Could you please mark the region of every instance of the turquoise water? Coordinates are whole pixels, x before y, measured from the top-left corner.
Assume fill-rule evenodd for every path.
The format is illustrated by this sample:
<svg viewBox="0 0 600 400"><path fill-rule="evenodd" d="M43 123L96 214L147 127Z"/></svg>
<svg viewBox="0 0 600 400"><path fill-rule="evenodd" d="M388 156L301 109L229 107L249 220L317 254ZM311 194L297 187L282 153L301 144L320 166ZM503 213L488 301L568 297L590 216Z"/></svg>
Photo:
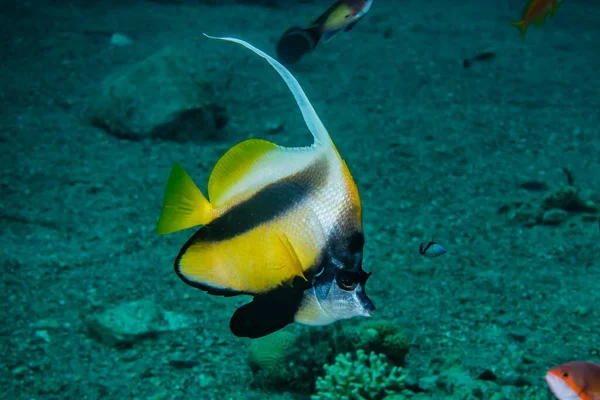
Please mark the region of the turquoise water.
<svg viewBox="0 0 600 400"><path fill-rule="evenodd" d="M154 231L171 165L179 162L204 191L212 167L227 149L246 138L263 138L284 146L309 145L312 139L289 91L269 65L242 47L205 38L202 33L238 37L273 55L280 35L291 26L307 24L330 5L325 1L4 1L0 15L0 103L0 228L2 275L0 394L5 399L306 399L343 398L335 388L348 382L369 399L553 399L543 377L550 368L574 359L600 362L598 292L600 279L599 226L600 182L599 3L565 0L555 16L538 29L531 27L524 38L506 22L520 19L523 1L489 2L401 1L375 0L369 13L350 31L322 44L289 69L301 84L353 174L362 200L365 243L363 268L372 274L365 288L376 307L371 319L357 318L318 328L292 324L273 336L255 340L237 338L229 331L229 318L249 297L215 297L184 284L173 271L173 261L193 230L160 237ZM420 242L442 243L448 253L433 259L418 254ZM464 60L488 52L496 55L464 67Z"/></svg>

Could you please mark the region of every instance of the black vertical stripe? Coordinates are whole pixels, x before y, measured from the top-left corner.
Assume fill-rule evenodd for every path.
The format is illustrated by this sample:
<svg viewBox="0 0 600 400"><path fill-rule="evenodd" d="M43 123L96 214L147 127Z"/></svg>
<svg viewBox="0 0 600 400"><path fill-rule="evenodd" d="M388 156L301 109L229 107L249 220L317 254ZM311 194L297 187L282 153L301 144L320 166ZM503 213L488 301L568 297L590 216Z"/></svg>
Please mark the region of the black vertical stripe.
<svg viewBox="0 0 600 400"><path fill-rule="evenodd" d="M250 198L243 202L233 207L224 214L213 221L208 225L200 229L187 243L182 252L190 245L196 242L216 242L226 240L243 234L262 224L274 220L292 209L313 193L324 187L328 173L326 159L320 159L305 169L295 174L266 186Z"/></svg>

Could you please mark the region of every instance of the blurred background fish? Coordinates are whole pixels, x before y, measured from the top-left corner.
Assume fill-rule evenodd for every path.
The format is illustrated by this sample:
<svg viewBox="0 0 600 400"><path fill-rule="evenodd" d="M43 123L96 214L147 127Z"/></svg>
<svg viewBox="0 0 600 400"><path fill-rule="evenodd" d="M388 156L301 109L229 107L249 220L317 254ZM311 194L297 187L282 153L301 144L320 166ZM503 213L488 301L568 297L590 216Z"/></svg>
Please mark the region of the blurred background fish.
<svg viewBox="0 0 600 400"><path fill-rule="evenodd" d="M537 27L542 26L545 22L547 16L553 17L563 0L529 0L522 13L522 20L510 23L520 31L523 38L524 38L529 25L532 23Z"/></svg>
<svg viewBox="0 0 600 400"><path fill-rule="evenodd" d="M277 57L280 62L289 65L297 62L306 54L314 50L317 45L322 41L327 42L341 31L349 32L369 10L372 4L373 0L338 0L307 28L293 27L285 31L279 40L277 46Z"/></svg>
<svg viewBox="0 0 600 400"><path fill-rule="evenodd" d="M260 50L241 40L230 38L217 38L241 44L265 59L276 69L294 95L309 129L315 138L312 146L299 148L286 148L261 139L247 139L228 150L215 165L208 182L208 201L180 165L173 166L165 191L163 208L156 230L161 235L197 226L202 226L182 248L175 262L175 271L184 282L215 295L233 296L243 294L255 296L253 301L239 308L231 318L230 327L234 335L254 338L266 335L282 328L293 321L310 325L323 325L355 316L370 316L374 306L363 290L369 275L362 268L362 254L364 243L361 206L358 190L348 169L315 111L296 80L281 64Z"/></svg>
<svg viewBox="0 0 600 400"><path fill-rule="evenodd" d="M600 400L600 364L591 362L579 361L573 361L550 369L546 375L546 380L551 390L558 400Z"/></svg>

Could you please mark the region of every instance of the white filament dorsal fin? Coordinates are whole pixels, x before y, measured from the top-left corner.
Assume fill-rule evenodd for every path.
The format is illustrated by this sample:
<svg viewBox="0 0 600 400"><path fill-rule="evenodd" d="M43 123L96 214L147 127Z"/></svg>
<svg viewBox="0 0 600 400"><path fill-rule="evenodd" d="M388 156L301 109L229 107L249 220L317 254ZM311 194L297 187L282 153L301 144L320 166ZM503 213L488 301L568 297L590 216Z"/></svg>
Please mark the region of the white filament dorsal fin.
<svg viewBox="0 0 600 400"><path fill-rule="evenodd" d="M266 60L279 74L283 79L292 93L300 109L307 126L314 138L314 146L321 145L331 145L332 141L326 129L310 102L297 80L283 65L273 58L259 49L244 41L236 38L224 37L215 37L205 34L203 35L209 38L228 41L240 44L247 48Z"/></svg>

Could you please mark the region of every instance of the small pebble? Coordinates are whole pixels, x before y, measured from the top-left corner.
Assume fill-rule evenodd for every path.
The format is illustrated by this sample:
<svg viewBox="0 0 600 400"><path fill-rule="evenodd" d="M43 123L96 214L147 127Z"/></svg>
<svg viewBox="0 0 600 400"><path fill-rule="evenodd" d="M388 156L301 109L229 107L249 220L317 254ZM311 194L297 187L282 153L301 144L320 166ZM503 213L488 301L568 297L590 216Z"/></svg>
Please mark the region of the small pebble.
<svg viewBox="0 0 600 400"><path fill-rule="evenodd" d="M425 391L432 391L437 387L438 381L438 377L436 376L427 376L429 377L424 377L420 378L418 384L419 388Z"/></svg>
<svg viewBox="0 0 600 400"><path fill-rule="evenodd" d="M508 335L514 340L521 343L525 342L527 339L527 332L523 330L519 331L520 330L515 330L508 333Z"/></svg>
<svg viewBox="0 0 600 400"><path fill-rule="evenodd" d="M14 375L22 375L28 371L28 369L27 367L22 365L23 366L18 366L12 369L13 376Z"/></svg>
<svg viewBox="0 0 600 400"><path fill-rule="evenodd" d="M147 399L149 400L164 400L169 398L170 394L167 392L160 392L160 393L153 395L152 396Z"/></svg>
<svg viewBox="0 0 600 400"><path fill-rule="evenodd" d="M47 330L39 330L35 332L35 336L44 340L45 342L50 343L51 340Z"/></svg>
<svg viewBox="0 0 600 400"><path fill-rule="evenodd" d="M580 305L575 307L574 312L576 314L582 316L588 315L591 311L592 310L588 307L583 305Z"/></svg>
<svg viewBox="0 0 600 400"><path fill-rule="evenodd" d="M283 131L284 129L283 124L279 121L270 121L265 124L265 130L267 134L273 134L271 135L277 134Z"/></svg>
<svg viewBox="0 0 600 400"><path fill-rule="evenodd" d="M43 319L29 325L33 328L42 329L60 329L61 325L59 321L52 319Z"/></svg>
<svg viewBox="0 0 600 400"><path fill-rule="evenodd" d="M169 359L169 364L173 367L177 369L185 369L192 368L198 365L199 363L198 361L194 360L174 359L170 360Z"/></svg>
<svg viewBox="0 0 600 400"><path fill-rule="evenodd" d="M111 37L110 42L111 45L119 47L123 47L128 46L133 44L133 42L130 38L123 34L118 33L114 33Z"/></svg>
<svg viewBox="0 0 600 400"><path fill-rule="evenodd" d="M545 212L542 217L542 224L549 225L558 225L565 221L568 217L568 213L564 210L560 209L552 209Z"/></svg>
<svg viewBox="0 0 600 400"><path fill-rule="evenodd" d="M200 374L197 378L199 382L198 381L200 389L201 388L205 388L213 386L215 384L215 380L213 377L205 375L206 374Z"/></svg>

